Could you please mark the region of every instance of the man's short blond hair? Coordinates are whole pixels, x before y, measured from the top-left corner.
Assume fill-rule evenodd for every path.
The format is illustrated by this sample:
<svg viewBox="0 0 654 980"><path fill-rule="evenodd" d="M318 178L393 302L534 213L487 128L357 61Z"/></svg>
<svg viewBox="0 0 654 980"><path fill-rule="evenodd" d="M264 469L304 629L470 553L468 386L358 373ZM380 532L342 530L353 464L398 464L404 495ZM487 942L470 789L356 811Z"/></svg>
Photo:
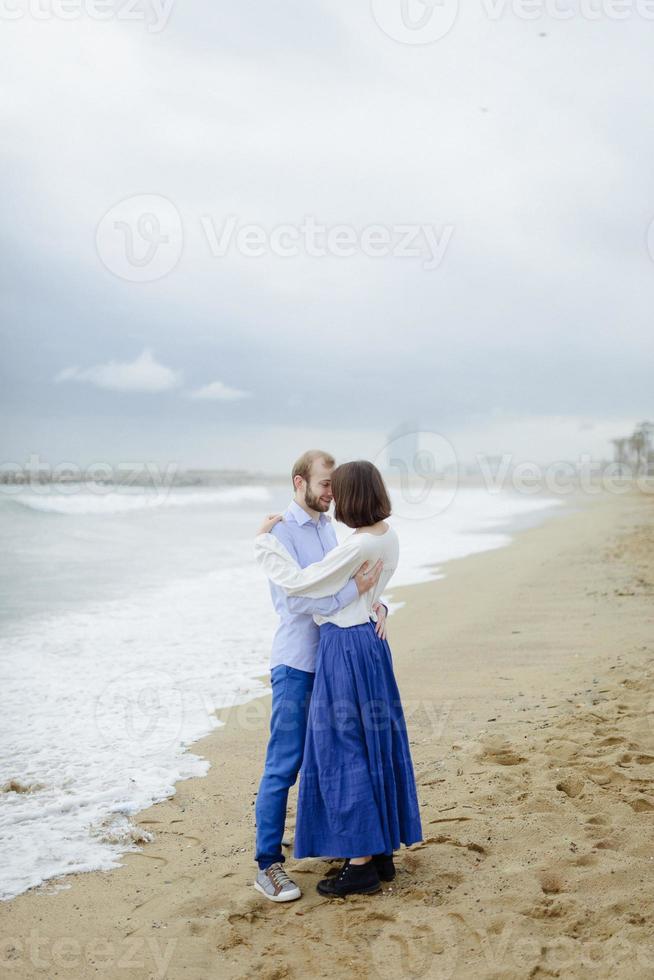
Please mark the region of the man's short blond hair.
<svg viewBox="0 0 654 980"><path fill-rule="evenodd" d="M318 450L308 450L301 455L296 461L292 470L292 482L294 490L295 488L295 477L299 476L306 482L310 482L311 470L314 462L321 458L328 468L333 468L335 465L335 458L326 452Z"/></svg>

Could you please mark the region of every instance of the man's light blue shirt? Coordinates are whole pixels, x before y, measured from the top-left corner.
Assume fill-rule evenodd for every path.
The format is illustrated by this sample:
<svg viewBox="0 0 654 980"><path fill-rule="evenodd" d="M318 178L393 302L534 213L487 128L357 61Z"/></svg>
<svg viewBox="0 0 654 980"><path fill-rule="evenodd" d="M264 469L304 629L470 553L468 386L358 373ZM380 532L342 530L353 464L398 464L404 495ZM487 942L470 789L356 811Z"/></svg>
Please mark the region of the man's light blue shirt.
<svg viewBox="0 0 654 980"><path fill-rule="evenodd" d="M358 590L354 578L350 580L335 596L318 599L296 596L288 596L282 588L270 582L270 590L275 609L280 617L280 623L274 638L271 656L271 669L281 664L304 671L314 672L316 655L319 639L319 630L312 617L314 613L328 616L341 609L358 597ZM284 515L284 521L276 523L271 532L294 558L302 568L319 561L338 544L334 529L329 518L322 513L316 522L293 500Z"/></svg>

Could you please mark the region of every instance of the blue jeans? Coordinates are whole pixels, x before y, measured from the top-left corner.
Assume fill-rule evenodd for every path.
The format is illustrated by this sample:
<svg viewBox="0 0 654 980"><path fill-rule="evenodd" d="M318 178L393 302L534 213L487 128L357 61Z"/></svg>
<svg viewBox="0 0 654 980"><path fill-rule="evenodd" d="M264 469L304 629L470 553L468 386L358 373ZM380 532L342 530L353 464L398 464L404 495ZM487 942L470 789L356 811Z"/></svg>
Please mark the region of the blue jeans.
<svg viewBox="0 0 654 980"><path fill-rule="evenodd" d="M283 665L279 665L271 670L272 698L272 709L269 740L264 770L257 797L255 811L257 829L255 859L262 871L275 862L285 862L281 844L283 836L289 788L296 782L303 758L308 712L315 674Z"/></svg>

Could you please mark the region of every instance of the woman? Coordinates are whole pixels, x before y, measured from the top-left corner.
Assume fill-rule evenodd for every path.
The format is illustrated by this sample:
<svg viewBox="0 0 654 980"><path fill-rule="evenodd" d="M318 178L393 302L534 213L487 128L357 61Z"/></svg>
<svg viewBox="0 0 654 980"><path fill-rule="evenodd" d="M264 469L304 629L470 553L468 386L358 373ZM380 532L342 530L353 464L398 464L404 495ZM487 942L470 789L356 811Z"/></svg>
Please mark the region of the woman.
<svg viewBox="0 0 654 980"><path fill-rule="evenodd" d="M399 545L396 533L384 520L392 514L388 494L379 471L368 461L343 464L333 471L331 486L337 520L356 530L321 561L302 570L282 545L268 532L279 518L267 520L255 541L255 554L266 575L289 594L321 598L336 593L365 562L384 562L378 585L330 617L316 616L320 637L299 790L294 857L339 856L347 859L337 876L319 881L317 888L322 895L338 896L379 891L382 881L394 879L393 850L422 840L418 801L406 727L388 643L376 635L370 612L397 567Z"/></svg>

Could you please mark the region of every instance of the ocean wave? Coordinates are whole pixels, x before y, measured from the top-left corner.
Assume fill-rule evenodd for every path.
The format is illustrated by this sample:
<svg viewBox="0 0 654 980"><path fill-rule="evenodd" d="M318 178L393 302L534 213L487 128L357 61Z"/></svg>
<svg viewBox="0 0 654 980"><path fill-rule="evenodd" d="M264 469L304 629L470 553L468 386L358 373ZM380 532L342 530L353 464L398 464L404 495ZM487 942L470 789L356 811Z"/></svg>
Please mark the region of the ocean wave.
<svg viewBox="0 0 654 980"><path fill-rule="evenodd" d="M16 495L3 494L8 501L30 510L71 516L86 515L108 515L155 508L182 508L198 506L225 505L253 502L265 502L270 499L270 491L264 486L245 486L228 487L218 490L189 492L166 489L152 491L122 492L114 490L92 493L87 490L51 492L44 494L37 492L22 492Z"/></svg>

